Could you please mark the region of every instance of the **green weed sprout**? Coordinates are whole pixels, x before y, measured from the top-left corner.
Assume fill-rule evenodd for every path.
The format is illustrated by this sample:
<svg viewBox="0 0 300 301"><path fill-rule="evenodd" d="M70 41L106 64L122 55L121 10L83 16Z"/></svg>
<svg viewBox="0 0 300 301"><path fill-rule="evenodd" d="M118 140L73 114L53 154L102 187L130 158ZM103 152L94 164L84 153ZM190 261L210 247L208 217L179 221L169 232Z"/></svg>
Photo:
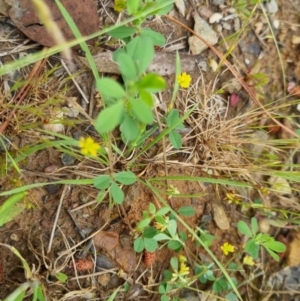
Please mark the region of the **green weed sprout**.
<svg viewBox="0 0 300 301"><path fill-rule="evenodd" d="M251 220L251 230L245 221L239 221L237 226L239 231L246 236L250 238L246 243L244 247L246 252L250 254L254 259L258 258L259 250L260 246L264 247L271 257L277 261L279 261L279 256L274 252L283 252L287 249L283 243L277 241L267 233L257 233L258 229L258 224L257 219L253 217Z"/></svg>

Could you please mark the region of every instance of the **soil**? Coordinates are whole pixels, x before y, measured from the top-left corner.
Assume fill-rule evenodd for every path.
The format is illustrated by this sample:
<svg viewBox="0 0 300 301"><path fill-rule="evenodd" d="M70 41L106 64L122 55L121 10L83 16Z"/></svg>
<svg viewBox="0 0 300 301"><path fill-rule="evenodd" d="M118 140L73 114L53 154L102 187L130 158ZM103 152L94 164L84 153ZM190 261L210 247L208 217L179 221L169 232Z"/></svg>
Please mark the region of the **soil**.
<svg viewBox="0 0 300 301"><path fill-rule="evenodd" d="M152 202L158 209L164 205L143 182L168 175L169 181L150 182L157 188L175 211L184 206L194 207L195 213L192 217L182 217L185 223L193 229L201 228L216 237L210 249L222 264L226 264L230 260L241 265L242 257L233 255L225 256L221 250L223 243L228 242L241 252L246 239L237 230L237 221L243 220L249 223L251 216L257 214L247 201L245 207L228 201L227 193L233 193L246 200L252 200L260 196L266 206L271 203L275 207L300 212L286 204L284 199L272 194L262 196L259 186L266 186L266 179L248 168L262 152L247 145L244 138L257 126L270 128L269 139L283 139L290 138L289 134L276 128L275 123L263 113L255 115L250 124L243 115L255 106L247 93L241 87L235 92L229 91L228 84L234 77L225 67L218 73L211 70L209 61L217 59L212 50L206 50L201 55L207 63L207 70L193 75L193 87L188 91L180 91L175 107L183 114L194 104L200 105L186 121L186 127L194 130L192 134L183 136L183 147L179 150L170 148L167 153L167 163L164 165L164 145L160 141L140 158L133 170L141 181L124 188L125 200L122 206L112 206L106 197L101 204L97 202L98 190L90 185L69 185L51 184L29 190L23 204L27 209L0 228L0 242L17 249L45 288L47 300L82 300L107 299L115 289L126 281L132 285L137 281L145 287L131 286L139 291L136 297L131 297L122 290L117 296L116 300L143 300L147 298L158 301L157 285L162 279L164 270L170 268L170 258L179 255L165 247L157 251L151 268L144 259L145 254L133 252L133 243L136 233L132 232ZM0 193L25 185L50 182L63 179L79 179L90 178L107 171L107 167L97 161L86 159L68 149L68 156L62 154L66 148L49 146L26 155L29 146L55 141L48 134L35 131L35 127L42 128L71 98L80 104L86 113L68 119L64 125L64 134L73 138L88 135L100 140L86 115L95 118L102 106L99 96L94 90L90 70L84 70L78 80L87 94L89 99L93 98L89 108L84 102L58 61L56 57L51 57L42 72L38 81L19 108L3 134L13 140L9 154L15 159L25 153L24 160L17 161L19 172L16 167L7 168L10 161L5 152L0 153ZM256 92L263 104L270 109L284 125L294 132L298 123L297 96L287 98L287 83L300 84L299 44L293 44L293 36L300 36L300 0L288 1L278 0L279 11L275 14L267 14L277 41L278 50L262 11L258 9L242 34L228 59L245 78L263 53L261 72L270 80L265 86L257 88ZM42 48L38 45L26 42L26 38L13 24L8 16L0 15L1 39L0 60L2 64ZM26 280L20 260L3 244L0 248L0 299L4 299ZM239 287L244 300L258 300L267 295L267 284L271 274L279 271L286 262L283 254L280 262L270 261L269 255L263 253L255 266L265 275L252 283ZM149 20L146 25L162 33L168 40L168 44L184 54L188 53L188 33L184 28L163 18ZM30 68L26 67L2 77L0 96L0 126L14 107L11 101L16 89L9 90L19 79L24 80ZM228 7L214 5L217 1L185 1L187 14L184 18L175 8L171 14L189 27L193 27L193 14L196 10L229 14ZM195 242L180 222L178 231L185 231L187 235L185 246L181 253L186 255L190 264L195 258L203 263L212 262L206 251ZM234 34L233 20L229 20L225 29L214 23L214 29L219 30L219 42L216 46L222 53L226 53L232 41L229 37ZM119 15L113 10L113 1L101 1L98 12L101 26L115 23ZM163 104L167 105L171 96L175 75L170 75L165 77L169 86L167 91L161 93L161 106L157 114L165 114ZM106 271L96 275L95 255L87 246L87 238L92 235L97 255L102 256L100 266ZM229 179L252 184L256 189L239 188L217 184L220 179ZM218 105L218 100L227 101L231 94L237 94L240 100L237 106ZM234 276L241 282L246 282L251 270L247 268ZM192 287L211 293L211 283L203 284L195 282ZM271 300L293 300L296 294L285 295L272 295ZM180 194L167 198L166 185L176 187ZM116 162L115 170L120 171L126 168L130 158ZM68 281L62 285L55 276L58 271L68 275ZM269 234L287 236L287 232L272 226ZM19 52L7 53L23 42L30 47ZM180 296L189 300L200 300L199 294L194 299L183 290L179 291ZM245 146L251 154L246 159L240 149ZM213 179L215 184L204 182L200 177ZM291 198L297 203L299 195L295 192ZM102 51L99 46L94 46L93 53ZM208 97L213 97L215 104L208 102ZM287 244L294 240L300 237L297 233ZM106 74L120 80L119 75ZM0 203L8 199L0 196ZM57 225L52 239L53 225ZM191 176L199 180L186 180ZM32 300L31 295L23 300ZM215 92L224 88L223 93ZM278 58L279 50L282 62Z"/></svg>

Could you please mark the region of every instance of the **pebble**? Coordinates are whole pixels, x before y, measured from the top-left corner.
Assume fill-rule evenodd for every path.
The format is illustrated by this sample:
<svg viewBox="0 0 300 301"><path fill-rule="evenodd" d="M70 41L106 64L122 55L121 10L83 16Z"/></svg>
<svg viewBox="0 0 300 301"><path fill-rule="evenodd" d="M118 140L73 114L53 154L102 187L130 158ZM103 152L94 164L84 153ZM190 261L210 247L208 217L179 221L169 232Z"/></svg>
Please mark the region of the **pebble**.
<svg viewBox="0 0 300 301"><path fill-rule="evenodd" d="M96 264L97 270L109 270L114 268L115 267L114 265L106 255L102 254L101 254L97 256L96 260Z"/></svg>
<svg viewBox="0 0 300 301"><path fill-rule="evenodd" d="M0 136L0 153L4 153L10 149L12 139L11 138L3 137L5 136Z"/></svg>
<svg viewBox="0 0 300 301"><path fill-rule="evenodd" d="M195 22L194 31L209 43L209 44L214 45L218 42L218 37L215 31L211 28L207 22L196 14L194 16ZM188 39L189 43L190 49L193 55L199 54L208 48L206 44L199 40L196 36L193 36Z"/></svg>
<svg viewBox="0 0 300 301"><path fill-rule="evenodd" d="M233 25L235 32L239 31L241 27L241 23L239 18L235 18L234 21L234 25Z"/></svg>
<svg viewBox="0 0 300 301"><path fill-rule="evenodd" d="M106 274L102 274L98 276L97 280L99 284L105 287L106 287L109 282L111 278L110 274L108 273L104 273Z"/></svg>
<svg viewBox="0 0 300 301"><path fill-rule="evenodd" d="M63 153L63 155L61 157L61 161L64 166L70 166L74 164L76 160L76 158L75 157L70 155L67 153Z"/></svg>
<svg viewBox="0 0 300 301"><path fill-rule="evenodd" d="M265 3L266 11L269 13L276 13L278 10L278 6L276 1L274 0L270 0L272 1L268 1Z"/></svg>
<svg viewBox="0 0 300 301"><path fill-rule="evenodd" d="M300 36L293 35L292 38L292 42L291 40L292 44L297 45L295 44L300 44Z"/></svg>
<svg viewBox="0 0 300 301"><path fill-rule="evenodd" d="M47 166L44 170L45 173L53 173L59 169L60 168L56 165L49 165L51 166Z"/></svg>
<svg viewBox="0 0 300 301"><path fill-rule="evenodd" d="M214 14L210 16L209 21L210 24L216 23L220 22L220 21L223 17L224 16L220 13L214 13Z"/></svg>
<svg viewBox="0 0 300 301"><path fill-rule="evenodd" d="M259 56L259 55L261 51L261 47L256 43L253 43L249 44L247 48L247 52L254 55Z"/></svg>
<svg viewBox="0 0 300 301"><path fill-rule="evenodd" d="M225 0L213 0L212 3L213 5L217 6L224 5L225 4Z"/></svg>
<svg viewBox="0 0 300 301"><path fill-rule="evenodd" d="M204 19L207 20L211 17L212 14L213 16L213 11L211 11L209 7L205 6L201 6L203 7L200 7L198 13L199 11L200 16Z"/></svg>
<svg viewBox="0 0 300 301"><path fill-rule="evenodd" d="M224 29L230 31L231 29L231 24L230 24L226 22L225 21L222 25Z"/></svg>
<svg viewBox="0 0 300 301"><path fill-rule="evenodd" d="M47 184L49 185L45 185L44 188L48 193L50 195L55 195L60 190L61 186L60 184Z"/></svg>
<svg viewBox="0 0 300 301"><path fill-rule="evenodd" d="M10 239L13 241L18 242L20 240L19 236L15 233L13 233L10 235Z"/></svg>

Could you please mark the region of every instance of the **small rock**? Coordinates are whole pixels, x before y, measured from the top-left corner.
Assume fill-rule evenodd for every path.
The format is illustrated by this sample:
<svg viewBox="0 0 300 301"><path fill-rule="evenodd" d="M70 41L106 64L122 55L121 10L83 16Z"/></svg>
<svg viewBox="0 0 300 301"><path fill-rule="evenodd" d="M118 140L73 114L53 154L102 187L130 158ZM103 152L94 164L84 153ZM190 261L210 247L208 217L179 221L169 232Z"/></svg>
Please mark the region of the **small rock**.
<svg viewBox="0 0 300 301"><path fill-rule="evenodd" d="M102 254L101 254L97 256L96 261L96 266L97 270L109 270L115 267L114 265L106 255Z"/></svg>
<svg viewBox="0 0 300 301"><path fill-rule="evenodd" d="M47 192L49 195L53 195L57 194L61 187L61 185L59 184L47 184L49 185L45 185L44 188Z"/></svg>
<svg viewBox="0 0 300 301"><path fill-rule="evenodd" d="M218 203L214 202L212 205L213 215L214 220L217 226L222 230L227 230L230 228L230 224L228 218L222 205Z"/></svg>
<svg viewBox="0 0 300 301"><path fill-rule="evenodd" d="M108 284L107 285L107 290L111 290L115 289L124 283L124 280L116 275L113 275Z"/></svg>
<svg viewBox="0 0 300 301"><path fill-rule="evenodd" d="M18 242L20 240L19 236L15 233L13 233L10 235L10 239L13 241Z"/></svg>
<svg viewBox="0 0 300 301"><path fill-rule="evenodd" d="M209 21L210 24L216 23L220 22L220 21L223 17L224 16L220 13L214 13L214 14L210 16Z"/></svg>
<svg viewBox="0 0 300 301"><path fill-rule="evenodd" d="M63 153L63 155L61 157L61 161L64 166L70 166L74 164L76 160L76 158L72 156L67 153Z"/></svg>
<svg viewBox="0 0 300 301"><path fill-rule="evenodd" d="M11 139L3 136L0 136L0 153L4 153L10 149L11 143Z"/></svg>
<svg viewBox="0 0 300 301"><path fill-rule="evenodd" d="M273 22L273 27L276 29L278 29L280 25L280 21L278 19L274 19Z"/></svg>
<svg viewBox="0 0 300 301"><path fill-rule="evenodd" d="M226 30L230 31L231 29L231 24L227 22L223 22L225 23L222 23L223 28Z"/></svg>
<svg viewBox="0 0 300 301"><path fill-rule="evenodd" d="M48 219L44 218L40 223L40 224L43 228L48 230L52 228L52 226L53 226L51 221Z"/></svg>
<svg viewBox="0 0 300 301"><path fill-rule="evenodd" d="M195 21L194 31L199 35L211 45L215 45L218 41L218 37L216 33L209 25L206 21L197 15L195 13L194 17ZM189 38L189 43L190 49L193 55L199 54L203 51L209 47L195 36L193 36Z"/></svg>
<svg viewBox="0 0 300 301"><path fill-rule="evenodd" d="M110 274L108 273L104 273L106 274L99 275L97 279L98 283L103 286L106 287L109 282L111 278Z"/></svg>
<svg viewBox="0 0 300 301"><path fill-rule="evenodd" d="M247 48L247 52L254 55L259 56L259 55L261 51L261 47L256 43L253 43L249 44Z"/></svg>
<svg viewBox="0 0 300 301"><path fill-rule="evenodd" d="M241 27L241 23L239 18L235 18L234 21L234 25L233 25L235 32L238 32L239 31Z"/></svg>
<svg viewBox="0 0 300 301"><path fill-rule="evenodd" d="M269 13L276 13L278 10L278 6L276 1L274 0L270 0L272 1L268 1L265 3L266 11Z"/></svg>
<svg viewBox="0 0 300 301"><path fill-rule="evenodd" d="M293 35L292 38L292 42L291 40L292 44L296 45L294 44L300 44L300 36Z"/></svg>
<svg viewBox="0 0 300 301"><path fill-rule="evenodd" d="M45 173L53 173L59 169L60 168L56 165L49 165L51 166L47 166L44 170Z"/></svg>
<svg viewBox="0 0 300 301"><path fill-rule="evenodd" d="M225 4L225 0L213 0L212 3L213 5L217 6L224 5Z"/></svg>
<svg viewBox="0 0 300 301"><path fill-rule="evenodd" d="M208 20L211 16L212 14L213 16L213 12L214 11L210 10L210 8L206 6L201 6L203 7L200 7L198 11L200 15L203 19Z"/></svg>

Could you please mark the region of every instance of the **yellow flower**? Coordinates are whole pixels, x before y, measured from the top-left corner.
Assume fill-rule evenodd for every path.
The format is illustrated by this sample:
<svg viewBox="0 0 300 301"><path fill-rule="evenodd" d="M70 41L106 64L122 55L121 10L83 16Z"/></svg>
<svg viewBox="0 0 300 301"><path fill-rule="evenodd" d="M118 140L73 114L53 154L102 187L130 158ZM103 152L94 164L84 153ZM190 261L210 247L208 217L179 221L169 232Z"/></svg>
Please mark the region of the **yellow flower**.
<svg viewBox="0 0 300 301"><path fill-rule="evenodd" d="M100 145L94 141L91 137L86 137L88 138L81 137L79 143L79 147L81 148L81 152L83 155L87 155L96 156L99 149L100 149Z"/></svg>
<svg viewBox="0 0 300 301"><path fill-rule="evenodd" d="M167 215L165 218L165 223L163 224L159 222L155 222L154 225L155 228L161 232L164 232L167 228L169 224L169 218Z"/></svg>
<svg viewBox="0 0 300 301"><path fill-rule="evenodd" d="M183 262L181 262L180 265L179 274L180 276L184 276L189 274L189 267Z"/></svg>
<svg viewBox="0 0 300 301"><path fill-rule="evenodd" d="M183 255L179 255L178 258L180 263L183 263L187 261L187 258Z"/></svg>
<svg viewBox="0 0 300 301"><path fill-rule="evenodd" d="M124 10L125 10L126 6L126 0L115 0L114 3L114 9L115 11L120 13L121 12Z"/></svg>
<svg viewBox="0 0 300 301"><path fill-rule="evenodd" d="M185 72L181 73L183 74L178 75L177 80L180 87L184 88L188 88L191 82L191 76Z"/></svg>
<svg viewBox="0 0 300 301"><path fill-rule="evenodd" d="M238 204L241 202L241 198L236 194L233 192L228 192L226 193L226 197L227 199L229 204L233 203Z"/></svg>
<svg viewBox="0 0 300 301"><path fill-rule="evenodd" d="M230 252L234 252L234 249L235 247L227 242L225 242L221 247L221 249L226 257L229 253Z"/></svg>
<svg viewBox="0 0 300 301"><path fill-rule="evenodd" d="M252 266L256 263L254 262L252 257L248 255L246 255L243 259L243 264Z"/></svg>

